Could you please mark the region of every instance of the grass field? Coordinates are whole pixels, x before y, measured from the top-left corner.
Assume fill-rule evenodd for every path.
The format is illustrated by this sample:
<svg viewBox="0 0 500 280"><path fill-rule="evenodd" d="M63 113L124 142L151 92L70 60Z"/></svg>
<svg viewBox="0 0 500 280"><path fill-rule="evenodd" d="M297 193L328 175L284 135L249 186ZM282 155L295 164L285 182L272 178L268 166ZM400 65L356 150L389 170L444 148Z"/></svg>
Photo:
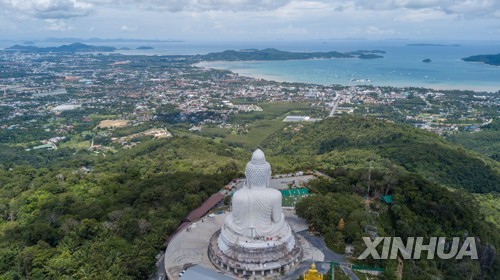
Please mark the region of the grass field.
<svg viewBox="0 0 500 280"><path fill-rule="evenodd" d="M279 120L260 120L256 121L248 126L248 133L239 135L235 134L227 134L223 141L227 143L234 143L242 145L246 147L254 149L259 148L262 142L267 139L270 135L279 130L284 128L287 124Z"/></svg>
<svg viewBox="0 0 500 280"><path fill-rule="evenodd" d="M58 147L63 148L63 147L77 150L81 150L88 149L90 146L90 141L85 141L80 138L80 137L76 137L66 142L63 142L59 144L57 144Z"/></svg>
<svg viewBox="0 0 500 280"><path fill-rule="evenodd" d="M261 143L268 137L273 133L279 130L284 128L286 124L279 120L259 120L250 124L244 129L249 131L248 132L240 134L235 133L236 129L230 128L208 127L203 128L202 135L214 138L222 142L236 145L254 149L260 147Z"/></svg>
<svg viewBox="0 0 500 280"><path fill-rule="evenodd" d="M268 103L259 103L258 106L262 107L263 111L257 112L253 112L243 113L236 115L231 118L231 123L237 123L246 121L259 120L263 119L268 120L278 119L282 120L287 113L292 114L296 113L298 114L304 111L309 111L311 107L308 102L272 102Z"/></svg>
<svg viewBox="0 0 500 280"><path fill-rule="evenodd" d="M118 115L100 115L92 114L88 116L89 119L96 120L97 120L114 119L118 117Z"/></svg>
<svg viewBox="0 0 500 280"><path fill-rule="evenodd" d="M97 127L100 128L106 128L110 127L111 128L118 127L122 127L127 126L127 125L129 121L127 120L102 120Z"/></svg>
<svg viewBox="0 0 500 280"><path fill-rule="evenodd" d="M207 127L203 128L202 133L205 136L212 137L226 143L239 145L247 148L254 149L259 148L262 143L273 133L284 128L287 124L282 121L286 115L295 114L304 114L311 110L309 103L305 102L277 102L273 103L262 103L257 105L262 107L264 111L243 113L233 116L230 121L231 124L239 124L246 127L242 130L248 130L248 132L238 134L234 128L228 129L229 128Z"/></svg>

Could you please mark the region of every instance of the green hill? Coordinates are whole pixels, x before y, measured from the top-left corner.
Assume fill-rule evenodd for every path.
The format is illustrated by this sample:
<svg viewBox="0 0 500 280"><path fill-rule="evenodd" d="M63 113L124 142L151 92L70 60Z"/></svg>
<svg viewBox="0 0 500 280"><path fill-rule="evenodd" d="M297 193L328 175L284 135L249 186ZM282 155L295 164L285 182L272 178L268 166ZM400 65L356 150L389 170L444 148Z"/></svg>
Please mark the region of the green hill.
<svg viewBox="0 0 500 280"><path fill-rule="evenodd" d="M491 257L497 254L500 238L498 234L498 207L496 207L499 177L497 162L450 143L440 136L404 125L398 125L384 121L353 116L340 116L309 125L292 125L273 135L266 141L266 151L287 162L293 167L318 169L328 176L309 181L308 187L312 195L300 201L296 207L296 212L325 237L326 244L335 251L343 252L346 243L353 244L354 256L359 256L366 247L360 237L374 234L381 237L396 236L405 240L409 237L420 236L427 238L434 236L477 236L481 253L480 262L468 259L458 260L449 260L442 266L442 260L422 260L404 261L403 279L467 279L493 279L499 272L499 260ZM394 279L395 267L394 261L368 259L357 263L361 265L385 267L385 271L380 279ZM388 203L376 198L384 195L391 195L392 201ZM472 195L464 190L491 193ZM346 226L339 226L341 218Z"/></svg>
<svg viewBox="0 0 500 280"><path fill-rule="evenodd" d="M31 52L35 53L38 52L62 52L66 53L71 52L112 52L116 50L116 48L107 46L96 46L88 45L80 43L73 43L69 45L64 45L57 47L44 47L28 46L16 45L6 48L7 51Z"/></svg>
<svg viewBox="0 0 500 280"><path fill-rule="evenodd" d="M366 168L371 158L376 164L388 168L392 166L402 166L405 170L419 174L428 180L451 187L464 189L472 192L483 193L494 191L500 191L500 171L499 163L477 154L468 151L454 144L435 134L408 126L395 124L375 119L370 119L354 116L343 116L329 119L303 127L299 132L292 129L287 129L273 135L267 140L266 145L273 155L286 155L296 159L295 163L299 166L312 168L317 167L329 168L349 165Z"/></svg>
<svg viewBox="0 0 500 280"><path fill-rule="evenodd" d="M291 60L314 59L348 58L352 58L356 57L364 59L383 58L379 53L385 53L384 51L376 50L362 50L342 53L337 51L321 52L295 52L283 51L272 48L269 48L260 50L252 49L247 49L238 51L232 50L228 50L221 52L215 52L197 56L198 59L209 61L241 61L258 60L262 61L273 60Z"/></svg>
<svg viewBox="0 0 500 280"><path fill-rule="evenodd" d="M119 149L116 153L67 150L63 153L50 156L54 151L38 151L35 158L23 156L8 166L0 166L0 279L148 279L155 268L155 256L163 249L163 242L177 227L186 214L236 176L241 176L251 151L247 146L221 142L201 135L184 132L183 136L160 140L141 138L141 143L129 149ZM438 136L424 131L372 119L348 116L335 118L312 124L286 124L266 140L264 150L276 173L309 168L321 169L334 179L310 184L311 192L323 194L303 201L297 212L310 220L324 234L328 244L334 247L345 241L358 240L366 224L362 199L366 186L369 160L374 160L371 175L372 191L393 193L397 208L374 202L380 214L379 225L381 237L394 231L402 236L442 234L448 236L459 236L465 231L498 248L498 237L490 224L484 221L483 213L496 223L498 214L494 196L479 196L480 202L486 212L481 212L472 196L462 191L451 191L439 184L482 192L498 190L498 164L450 143ZM451 264L441 271L437 262L406 265L424 277L438 273L454 278L455 268L468 263ZM346 232L339 235L334 229L342 216L346 224ZM477 272L477 263L469 267ZM427 178L440 184L429 183Z"/></svg>
<svg viewBox="0 0 500 280"><path fill-rule="evenodd" d="M461 260L405 260L403 279L431 279L435 277L442 279L493 279L500 271L500 260L493 258L500 243L500 237L496 223L499 213L495 203L495 197L489 194L485 196L473 196L463 190L453 191L425 180L415 173L400 173L394 170L338 168L334 170L324 170L331 178L324 177L309 181L308 186L312 194L296 204L296 213L307 220L310 225L324 236L326 244L335 251L342 252L346 243L352 244L354 249L353 255L358 256L367 248L360 237L375 235L381 237L395 236L405 240L409 237L421 236L427 240L433 236L459 237L465 235L478 237L477 245L481 253L479 262L468 258ZM367 259L363 261L354 260L357 264L374 267L384 267L385 271L381 279L394 279L395 268L392 261ZM389 203L376 198L374 192L390 194L392 199ZM367 184L370 184L371 196L365 201ZM490 216L485 220L483 216L487 211ZM341 218L346 226L339 226Z"/></svg>
<svg viewBox="0 0 500 280"><path fill-rule="evenodd" d="M200 138L175 137L167 140L146 141L133 148L105 156L85 153L77 154L70 158L55 160L47 168L36 168L25 165L6 169L0 168L0 249L0 279L148 279L155 267L155 258L169 234L174 231L188 212L199 206L202 202L236 176L241 176L241 152L225 145Z"/></svg>
<svg viewBox="0 0 500 280"><path fill-rule="evenodd" d="M500 119L495 119L489 124L481 128L481 131L472 133L468 132L461 132L447 136L448 140L454 143L459 144L467 148L485 155L497 161L500 161Z"/></svg>

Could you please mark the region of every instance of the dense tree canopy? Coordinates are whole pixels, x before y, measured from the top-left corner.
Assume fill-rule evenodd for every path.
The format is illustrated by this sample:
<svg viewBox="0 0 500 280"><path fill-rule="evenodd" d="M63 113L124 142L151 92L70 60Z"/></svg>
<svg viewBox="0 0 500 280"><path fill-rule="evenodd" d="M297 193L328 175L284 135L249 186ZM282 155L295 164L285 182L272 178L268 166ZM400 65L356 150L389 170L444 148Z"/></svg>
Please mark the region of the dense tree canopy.
<svg viewBox="0 0 500 280"><path fill-rule="evenodd" d="M328 246L337 251L342 252L346 243L354 244L354 255L358 256L367 248L360 238L374 232L379 236L394 236L406 241L408 237L449 237L478 236L478 250L489 250L490 246L500 248L500 236L496 226L484 220L475 197L461 190L453 191L427 181L415 174L408 173L400 174L377 170L371 170L371 194L385 191L394 198L393 203L388 204L371 196L369 200L364 201L363 197L366 192L368 170L354 170L348 169L327 171L333 178L321 178L310 181L308 186L314 194L298 202L296 209L297 213L308 220L312 228L322 233ZM405 261L405 279L428 279L429 275L440 276L447 279L492 279L499 273L499 260L482 267L481 262L487 262L486 258L479 262L465 258L461 260L431 260ZM388 268L386 275L390 280L395 269L386 261L378 261L369 258L363 264ZM345 222L345 229L337 227L341 219ZM456 272L463 269L461 273Z"/></svg>
<svg viewBox="0 0 500 280"><path fill-rule="evenodd" d="M84 149L76 150L63 147L54 151L30 150L6 144L0 147L0 279L147 279L154 269L155 256L163 249L163 242L177 227L188 212L195 208L234 177L240 176L251 151L236 145L231 146L203 136L189 135L160 140L144 137L131 149L95 152ZM367 226L376 226L379 236L477 236L485 247L499 248L498 228L485 221L484 204L498 216L492 201L496 196L471 195L463 190L483 193L498 191L499 173L498 163L454 145L435 135L408 127L360 117L341 117L310 125L288 125L265 141L264 149L275 173L312 169L320 170L329 176L312 181L309 186L313 195L297 204L297 213L308 219L312 227L323 234L330 247L341 251L347 242L355 245L356 254L363 249L361 237L367 234ZM480 266L471 261L458 261L444 265L435 261L406 262L405 279L423 279L431 275L440 275L444 279L460 279L464 274L476 277L498 275L498 263ZM395 203L388 205L374 198L378 194L392 194ZM368 260L369 264L394 268L393 264ZM370 203L366 204L365 197L372 198ZM131 133L122 129L116 133ZM453 192L448 187L459 188ZM407 275L423 275L420 278Z"/></svg>
<svg viewBox="0 0 500 280"><path fill-rule="evenodd" d="M201 139L178 138L167 141L151 141L108 157L85 155L68 160L54 161L47 167L38 169L25 165L0 170L0 233L0 279L19 279L23 278L40 279L147 279L154 268L155 256L160 251L167 236L175 230L186 214L223 186L239 172L238 153L226 146Z"/></svg>
<svg viewBox="0 0 500 280"><path fill-rule="evenodd" d="M363 165L368 166L368 161L375 159L376 164L402 166L408 171L417 173L434 182L452 187L465 189L472 192L485 193L493 191L500 192L500 163L468 151L461 147L452 144L438 135L404 125L398 125L383 121L355 116L345 116L336 118L330 118L315 124L304 127L298 132L292 128L275 134L269 138L265 146L276 155L287 155L302 159L302 167L317 168L317 164L330 168L346 165L342 162L331 162L337 166L325 166L324 159L329 160L328 153L334 157L341 153L346 156L352 161L351 153L362 154L358 159Z"/></svg>

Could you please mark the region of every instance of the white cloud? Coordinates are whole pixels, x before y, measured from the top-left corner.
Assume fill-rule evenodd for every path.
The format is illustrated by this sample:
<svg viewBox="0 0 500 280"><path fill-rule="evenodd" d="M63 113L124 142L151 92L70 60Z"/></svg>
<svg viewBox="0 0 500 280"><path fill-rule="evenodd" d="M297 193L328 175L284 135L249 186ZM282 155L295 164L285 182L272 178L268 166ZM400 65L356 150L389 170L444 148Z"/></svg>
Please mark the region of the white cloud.
<svg viewBox="0 0 500 280"><path fill-rule="evenodd" d="M448 13L462 15L466 17L470 17L493 16L498 17L500 13L500 1L496 0L467 0L463 1L446 1L450 3L443 5L442 9Z"/></svg>
<svg viewBox="0 0 500 280"><path fill-rule="evenodd" d="M358 8L370 10L384 10L411 9L418 10L422 9L426 10L430 10L430 9L456 15L462 17L482 17L486 16L493 17L498 17L500 13L500 0L354 0Z"/></svg>
<svg viewBox="0 0 500 280"><path fill-rule="evenodd" d="M129 32L136 31L137 29L137 27L130 27L126 25L122 25L120 29L121 31L125 32Z"/></svg>
<svg viewBox="0 0 500 280"><path fill-rule="evenodd" d="M409 10L404 13L402 13L394 18L395 21L402 22L424 22L434 20L444 20L446 19L453 20L455 16L446 13L442 11L430 9L422 9L418 10Z"/></svg>
<svg viewBox="0 0 500 280"><path fill-rule="evenodd" d="M127 36L136 37L193 39L224 39L233 38L249 40L284 38L340 38L349 37L384 38L389 36L424 37L436 38L456 36L467 33L464 38L474 35L490 38L494 36L484 34L493 30L481 27L497 25L500 17L500 0L368 0L160 0L0 0L0 36L53 36L54 31L70 31L67 36L96 37L115 37L117 31L127 32Z"/></svg>
<svg viewBox="0 0 500 280"><path fill-rule="evenodd" d="M277 29L276 35L304 35L309 33L307 29L303 27L295 27L291 24L285 28L281 28Z"/></svg>
<svg viewBox="0 0 500 280"><path fill-rule="evenodd" d="M0 0L0 7L3 9L21 13L44 19L57 19L79 17L86 16L93 10L93 6L90 2L75 0Z"/></svg>
<svg viewBox="0 0 500 280"><path fill-rule="evenodd" d="M118 10L136 9L158 11L178 12L183 11L192 12L225 11L239 12L246 11L275 11L278 16L298 17L314 13L323 14L327 12L332 13L340 13L355 6L359 10L399 10L403 9L428 11L432 10L460 16L465 18L476 17L500 17L500 0L494 0L336 0L332 1L328 0L0 0L0 9L23 13L39 18L48 19L56 19L80 17L87 16L92 12L104 7L112 7Z"/></svg>
<svg viewBox="0 0 500 280"><path fill-rule="evenodd" d="M222 31L226 30L226 29L225 25L221 22L219 21L215 21L213 25L213 28L216 30L222 30Z"/></svg>
<svg viewBox="0 0 500 280"><path fill-rule="evenodd" d="M183 6L183 10L218 10L241 11L250 11L269 10L273 10L277 8L285 5L291 1L289 0L184 0L186 1L179 0L183 3L189 3Z"/></svg>
<svg viewBox="0 0 500 280"><path fill-rule="evenodd" d="M365 33L367 34L371 34L371 35L375 34L376 35L380 35L395 34L395 31L392 29L382 29L378 27L372 26L368 26L367 28L366 26Z"/></svg>
<svg viewBox="0 0 500 280"><path fill-rule="evenodd" d="M116 7L122 9L132 9L137 8L149 10L177 12L182 11L208 11L212 10L235 11L251 11L272 10L287 4L291 0L162 0L82 0L0 0L0 8L32 15L39 18L52 19L78 17L85 16L100 7Z"/></svg>
<svg viewBox="0 0 500 280"><path fill-rule="evenodd" d="M329 15L333 12L335 7L330 4L317 1L293 1L279 8L275 11L269 12L273 14L271 16L282 18L294 18L292 19L312 17L312 15L317 16Z"/></svg>
<svg viewBox="0 0 500 280"><path fill-rule="evenodd" d="M47 22L46 28L47 30L54 31L65 31L72 30L75 28L66 22L68 21L66 21L58 19L45 19L46 24Z"/></svg>
<svg viewBox="0 0 500 280"><path fill-rule="evenodd" d="M375 0L377 1L371 0L355 0L356 4L360 7L365 9L384 10L390 10L400 8L405 8L416 9L434 7L438 6L444 1L434 0Z"/></svg>

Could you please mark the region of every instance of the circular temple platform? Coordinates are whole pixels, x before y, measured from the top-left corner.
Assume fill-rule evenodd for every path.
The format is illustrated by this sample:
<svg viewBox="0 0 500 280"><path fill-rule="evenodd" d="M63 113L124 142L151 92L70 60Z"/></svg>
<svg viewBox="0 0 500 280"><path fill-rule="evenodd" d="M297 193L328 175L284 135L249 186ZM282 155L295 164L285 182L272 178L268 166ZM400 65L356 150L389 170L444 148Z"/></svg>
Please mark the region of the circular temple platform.
<svg viewBox="0 0 500 280"><path fill-rule="evenodd" d="M178 233L169 243L165 253L164 265L168 279L179 279L179 273L188 266L195 264L199 264L205 267L210 268L237 279L245 279L237 275L243 275L241 268L236 275L233 270L229 272L226 265L223 267L215 262L209 255L209 248L214 236L221 228L228 213L223 213L210 217L206 216L201 220L197 221L189 226L190 230L185 229ZM284 209L284 214L294 233L296 240L301 244L302 252L300 261L306 260L319 262L324 261L324 254L300 235L295 233L307 230L308 226L305 220L296 216L293 209ZM292 267L277 279L297 279L309 266L310 264L303 267L296 265ZM262 272L256 272L256 276L262 277ZM278 274L277 270L273 268L273 274Z"/></svg>
<svg viewBox="0 0 500 280"><path fill-rule="evenodd" d="M242 277L248 275L254 275L265 276L275 274L285 273L296 265L300 263L302 256L302 249L299 241L294 243L293 247L290 251L285 242L277 246L267 243L268 246L248 247L232 246L224 253L219 249L218 242L221 231L220 229L212 235L208 249L208 255L213 264L220 269L232 273L237 276ZM294 233L293 238L298 241L298 238ZM265 241L260 243L266 244Z"/></svg>

